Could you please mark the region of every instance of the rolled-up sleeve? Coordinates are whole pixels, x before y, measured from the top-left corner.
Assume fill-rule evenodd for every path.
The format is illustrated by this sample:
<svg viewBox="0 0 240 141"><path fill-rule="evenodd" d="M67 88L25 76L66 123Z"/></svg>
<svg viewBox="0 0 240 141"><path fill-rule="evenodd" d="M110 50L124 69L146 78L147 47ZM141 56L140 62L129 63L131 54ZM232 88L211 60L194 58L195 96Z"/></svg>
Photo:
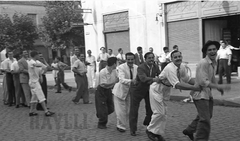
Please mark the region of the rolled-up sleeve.
<svg viewBox="0 0 240 141"><path fill-rule="evenodd" d="M99 76L99 85L103 86L101 85L106 84L107 84L107 80L106 73L104 71L100 71Z"/></svg>
<svg viewBox="0 0 240 141"><path fill-rule="evenodd" d="M197 69L196 76L196 80L200 86L207 87L210 83L210 81L208 77L208 71L209 67L212 67L208 65L210 64L204 63L199 63L199 66L198 64L196 71Z"/></svg>
<svg viewBox="0 0 240 141"><path fill-rule="evenodd" d="M167 78L170 83L173 87L174 89L177 83L180 83L176 73L176 69L172 68L173 69L166 69L165 71L167 75Z"/></svg>

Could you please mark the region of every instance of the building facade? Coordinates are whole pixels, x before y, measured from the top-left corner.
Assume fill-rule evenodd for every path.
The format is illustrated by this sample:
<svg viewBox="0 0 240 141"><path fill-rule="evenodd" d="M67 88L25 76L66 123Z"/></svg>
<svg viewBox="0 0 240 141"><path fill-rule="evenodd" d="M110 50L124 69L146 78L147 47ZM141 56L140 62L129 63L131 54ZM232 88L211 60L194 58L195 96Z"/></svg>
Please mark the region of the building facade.
<svg viewBox="0 0 240 141"><path fill-rule="evenodd" d="M166 34L165 32L166 43L168 46L172 46L175 44L177 44L182 52L185 60L192 64L196 64L203 56L201 49L204 43L210 40L220 41L218 40L223 39L228 40L228 43L235 47L240 47L240 1L213 1L205 0L203 1L190 1L178 2L176 1L164 3L165 24ZM240 51L233 51L232 62L232 71L237 71L237 67L240 61Z"/></svg>
<svg viewBox="0 0 240 141"><path fill-rule="evenodd" d="M36 26L37 27L42 25L42 21L41 19L45 16L46 12L45 11L44 2L42 1L0 1L0 14L8 14L11 19L14 13L20 13L28 15ZM46 45L39 39L37 40L36 40L34 44L34 48L40 52L41 52L48 62L51 60L52 56L52 52L51 48L46 47Z"/></svg>
<svg viewBox="0 0 240 141"><path fill-rule="evenodd" d="M195 73L196 64L203 56L201 49L204 43L210 40L215 40L226 39L232 46L240 47L240 1L211 1L207 0L203 1L184 1L168 0L164 1L160 0L124 0L118 1L100 0L82 0L82 9L92 9L92 13L83 14L84 23L85 22L93 25L84 26L85 34L85 42L86 50L91 49L94 55L97 55L100 51L100 47L104 46L109 49L113 49L115 55L117 53L117 49L121 47L125 53L129 51L135 53L138 46L142 46L145 53L147 52L149 47L153 47L156 54L162 53L163 47L168 46L172 50L173 45L178 45L180 50L183 54L183 61L189 62L189 66ZM240 55L238 51L233 51L233 60L239 63Z"/></svg>
<svg viewBox="0 0 240 141"><path fill-rule="evenodd" d="M83 18L85 23L89 23L93 25L84 26L85 36L85 40L86 52L89 48L95 56L100 53L100 47L104 46L108 49L112 49L114 54L117 55L118 48L122 48L125 53L130 51L136 53L138 46L142 46L144 53L148 51L149 47L153 47L155 53L160 54L164 45L165 47L164 37L161 36L165 33L161 30L161 26L163 26L163 23L156 19L156 14L159 13L159 0L150 0L152 1L144 0L117 0L113 1L105 0L86 0L82 2L82 9L92 9L92 13L84 13Z"/></svg>

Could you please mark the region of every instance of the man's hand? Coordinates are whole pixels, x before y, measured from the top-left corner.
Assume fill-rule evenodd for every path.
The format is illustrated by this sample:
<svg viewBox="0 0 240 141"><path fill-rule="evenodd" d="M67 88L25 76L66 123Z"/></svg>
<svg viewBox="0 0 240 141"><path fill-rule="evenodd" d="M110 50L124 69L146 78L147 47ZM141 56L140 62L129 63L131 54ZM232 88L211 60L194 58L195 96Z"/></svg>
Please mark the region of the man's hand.
<svg viewBox="0 0 240 141"><path fill-rule="evenodd" d="M131 84L136 85L137 82L136 79L132 79L134 80L131 80Z"/></svg>
<svg viewBox="0 0 240 141"><path fill-rule="evenodd" d="M153 82L155 82L159 83L160 81L161 80L157 77L158 78L153 78Z"/></svg>
<svg viewBox="0 0 240 141"><path fill-rule="evenodd" d="M42 74L39 78L40 83L43 83L43 79Z"/></svg>
<svg viewBox="0 0 240 141"><path fill-rule="evenodd" d="M230 91L231 87L229 84L222 84L217 86L217 90L222 94L220 95L224 95L224 91Z"/></svg>
<svg viewBox="0 0 240 141"><path fill-rule="evenodd" d="M231 64L231 62L228 62L228 66L232 65Z"/></svg>
<svg viewBox="0 0 240 141"><path fill-rule="evenodd" d="M197 91L201 91L202 89L202 87L198 85L194 85L194 89L192 90Z"/></svg>

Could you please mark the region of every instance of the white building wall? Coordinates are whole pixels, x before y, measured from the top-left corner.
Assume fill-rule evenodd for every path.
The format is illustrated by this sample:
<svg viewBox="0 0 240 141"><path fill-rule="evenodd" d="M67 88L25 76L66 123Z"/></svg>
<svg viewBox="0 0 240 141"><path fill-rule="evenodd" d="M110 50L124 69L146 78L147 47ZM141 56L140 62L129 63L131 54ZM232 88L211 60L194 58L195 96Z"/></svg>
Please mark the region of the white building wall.
<svg viewBox="0 0 240 141"><path fill-rule="evenodd" d="M139 46L142 46L145 53L148 52L148 47L153 47L156 54L160 54L162 51L162 49L165 45L165 35L161 21L156 21L156 16L159 11L159 0L86 0L82 2L82 9L88 9L86 8L92 9L92 13L84 13L83 16L84 22L87 23L94 24L92 25L84 26L85 32L85 40L86 52L89 48L93 53L96 57L98 53L99 55L100 50L99 50L101 46L105 46L104 36L103 31L103 15L106 14L115 13L123 11L129 11L129 26L130 48L131 52L135 53L137 52L136 48ZM157 19L161 20L160 18Z"/></svg>

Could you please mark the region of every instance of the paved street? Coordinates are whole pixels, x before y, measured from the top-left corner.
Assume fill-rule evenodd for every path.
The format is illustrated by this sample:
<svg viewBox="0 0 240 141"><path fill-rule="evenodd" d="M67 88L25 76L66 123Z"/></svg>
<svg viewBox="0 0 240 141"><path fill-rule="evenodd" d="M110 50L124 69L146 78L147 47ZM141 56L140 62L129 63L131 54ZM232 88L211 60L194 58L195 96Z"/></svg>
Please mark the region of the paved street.
<svg viewBox="0 0 240 141"><path fill-rule="evenodd" d="M76 105L71 102L72 97L74 96L74 92L70 93L64 91L60 94L54 94L55 90L49 89L49 98L48 100L50 109L57 114L53 117L45 117L42 111L37 112L41 115L34 117L28 117L28 109L23 107L17 109L14 107L8 107L4 105L0 105L0 141L73 141L144 141L149 141L145 133L145 128L142 124L144 116L144 102L142 102L139 114L138 135L135 137L130 136L129 131L121 133L116 130L116 120L115 113L109 116L108 129L97 129L97 119L95 115L95 104L85 105L82 104ZM218 106L214 106L214 115L212 121L212 126L211 141L240 141L240 128L239 124L240 112L240 108ZM167 129L165 137L167 141L188 141L187 137L183 136L181 132L191 120L195 117L196 111L193 104L169 101L168 103L169 107ZM94 102L94 94L90 94L90 99Z"/></svg>

